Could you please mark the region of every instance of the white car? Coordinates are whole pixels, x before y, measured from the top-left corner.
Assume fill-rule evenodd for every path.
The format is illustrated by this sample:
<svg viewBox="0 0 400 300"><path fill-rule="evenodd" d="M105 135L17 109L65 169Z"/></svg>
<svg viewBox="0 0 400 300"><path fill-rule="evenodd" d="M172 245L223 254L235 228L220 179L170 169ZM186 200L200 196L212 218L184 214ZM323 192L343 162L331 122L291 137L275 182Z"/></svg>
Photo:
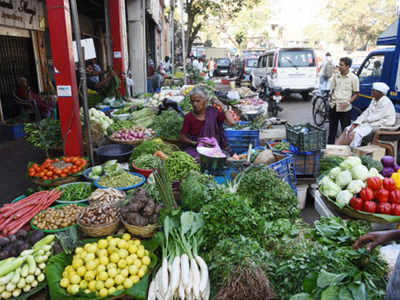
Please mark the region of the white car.
<svg viewBox="0 0 400 300"><path fill-rule="evenodd" d="M258 89L263 79L267 76L268 78L268 82L274 87L281 87L283 96L292 93L301 93L304 99L310 99L310 92L317 88L318 84L318 77L316 57L314 50L311 48L277 48L279 49L270 50L259 57L257 65L252 71L250 80L252 85L255 89Z"/></svg>

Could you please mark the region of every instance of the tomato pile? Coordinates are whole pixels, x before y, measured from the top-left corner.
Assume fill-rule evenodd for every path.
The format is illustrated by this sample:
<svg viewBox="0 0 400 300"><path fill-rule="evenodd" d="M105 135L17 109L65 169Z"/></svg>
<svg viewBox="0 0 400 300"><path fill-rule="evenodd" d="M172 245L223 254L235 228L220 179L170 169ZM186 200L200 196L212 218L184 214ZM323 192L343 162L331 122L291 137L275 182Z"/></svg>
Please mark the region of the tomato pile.
<svg viewBox="0 0 400 300"><path fill-rule="evenodd" d="M379 177L372 177L367 179L367 187L363 188L360 192L358 197L353 197L350 202L350 206L354 209L371 213L378 213L383 214L400 216L400 190L396 186L395 180L392 178L386 178L382 179Z"/></svg>
<svg viewBox="0 0 400 300"><path fill-rule="evenodd" d="M36 177L40 178L44 180L51 180L59 178L66 177L69 175L74 174L82 170L86 166L87 162L84 158L78 157L65 157L61 159L56 158L55 160L48 158L40 165L36 164L36 163L29 167L29 177Z"/></svg>

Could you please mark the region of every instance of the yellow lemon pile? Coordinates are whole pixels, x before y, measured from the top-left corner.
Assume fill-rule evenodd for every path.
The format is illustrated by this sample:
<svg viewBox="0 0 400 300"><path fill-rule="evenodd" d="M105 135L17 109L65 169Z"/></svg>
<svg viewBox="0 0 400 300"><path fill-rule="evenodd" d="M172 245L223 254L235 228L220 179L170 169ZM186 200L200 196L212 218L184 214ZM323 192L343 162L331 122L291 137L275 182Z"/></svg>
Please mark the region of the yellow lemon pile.
<svg viewBox="0 0 400 300"><path fill-rule="evenodd" d="M81 290L87 293L95 292L97 296L106 297L118 290L131 288L135 284L147 273L151 260L148 252L144 247L139 240L133 240L129 234L125 234L120 238L115 238L110 236L105 239L101 239L96 243L91 243L87 244L82 248L80 247L76 248L72 263L65 268L63 273L63 277L60 283L61 287L65 288L69 294L75 295Z"/></svg>

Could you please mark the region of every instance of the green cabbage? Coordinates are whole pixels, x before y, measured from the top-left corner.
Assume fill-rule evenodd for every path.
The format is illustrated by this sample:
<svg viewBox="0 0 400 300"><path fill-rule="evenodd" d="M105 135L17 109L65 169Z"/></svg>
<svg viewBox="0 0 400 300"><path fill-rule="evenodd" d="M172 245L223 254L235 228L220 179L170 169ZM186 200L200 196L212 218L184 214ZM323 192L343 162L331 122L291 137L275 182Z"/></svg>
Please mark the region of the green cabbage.
<svg viewBox="0 0 400 300"><path fill-rule="evenodd" d="M344 187L348 185L352 180L352 175L350 171L346 170L341 172L336 176L336 184L343 188Z"/></svg>
<svg viewBox="0 0 400 300"><path fill-rule="evenodd" d="M338 193L336 197L336 202L338 206L343 208L345 205L349 204L351 199L352 199L353 195L352 193L347 190L343 190Z"/></svg>
<svg viewBox="0 0 400 300"><path fill-rule="evenodd" d="M362 164L361 159L357 156L353 156L349 157L340 164L340 167L345 170L350 170L354 167Z"/></svg>
<svg viewBox="0 0 400 300"><path fill-rule="evenodd" d="M337 194L341 191L341 188L335 183L327 176L326 176L321 180L320 185L320 190L322 194L328 197L335 198Z"/></svg>
<svg viewBox="0 0 400 300"><path fill-rule="evenodd" d="M359 179L363 181L364 181L368 178L369 172L367 168L363 165L357 165L351 169L352 177L355 179Z"/></svg>
<svg viewBox="0 0 400 300"><path fill-rule="evenodd" d="M363 181L359 179L358 180L354 180L347 186L347 190L352 193L355 194L359 193L361 190L365 185Z"/></svg>
<svg viewBox="0 0 400 300"><path fill-rule="evenodd" d="M331 169L329 173L330 178L335 179L337 175L341 172L341 168L340 167L336 167L332 169Z"/></svg>
<svg viewBox="0 0 400 300"><path fill-rule="evenodd" d="M379 172L376 168L371 168L368 173L368 178L371 177L380 177L382 179L384 178Z"/></svg>

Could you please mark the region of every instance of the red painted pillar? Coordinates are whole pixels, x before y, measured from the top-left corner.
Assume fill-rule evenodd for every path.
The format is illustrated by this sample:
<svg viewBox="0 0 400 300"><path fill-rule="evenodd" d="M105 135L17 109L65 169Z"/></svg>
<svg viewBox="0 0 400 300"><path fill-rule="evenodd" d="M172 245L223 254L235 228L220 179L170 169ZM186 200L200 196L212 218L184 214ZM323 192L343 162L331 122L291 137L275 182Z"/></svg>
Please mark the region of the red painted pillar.
<svg viewBox="0 0 400 300"><path fill-rule="evenodd" d="M54 63L58 103L62 132L64 139L64 151L66 156L75 156L83 154L81 125L80 120L78 92L76 79L74 58L73 54L72 31L71 21L69 0L46 0L51 44L52 52Z"/></svg>
<svg viewBox="0 0 400 300"><path fill-rule="evenodd" d="M124 76L120 73L125 73L124 65L124 61L126 53L124 53L123 41L122 18L125 18L125 13L122 9L122 1L126 0L109 0L110 15L111 31L112 42L113 60L113 64L114 68L119 76L121 80L121 84L120 91L122 95L125 95L125 83Z"/></svg>

